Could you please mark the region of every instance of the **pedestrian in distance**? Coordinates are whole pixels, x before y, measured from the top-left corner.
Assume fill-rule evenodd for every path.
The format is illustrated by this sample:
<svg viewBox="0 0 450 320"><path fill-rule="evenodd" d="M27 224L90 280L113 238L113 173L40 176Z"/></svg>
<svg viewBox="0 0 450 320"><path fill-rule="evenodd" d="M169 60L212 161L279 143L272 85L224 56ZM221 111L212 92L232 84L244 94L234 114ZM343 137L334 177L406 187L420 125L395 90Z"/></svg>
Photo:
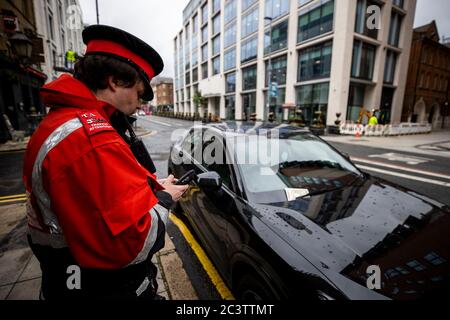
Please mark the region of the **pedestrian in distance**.
<svg viewBox="0 0 450 320"><path fill-rule="evenodd" d="M23 178L28 196L27 210L29 231L28 241L41 266L42 274L41 299L49 300L68 299L114 299L153 300L158 298L156 278L157 269L151 260L154 254L164 247L165 229L169 208L182 197L188 186L177 186L173 175L164 180L157 180L153 163L141 140L137 139L127 118L135 113L142 100L149 101L154 97L149 81L163 70L163 62L159 54L145 42L126 32L109 26L95 25L86 28L83 32L83 40L87 47L85 55L77 61L73 75L64 75L43 87L41 98L50 111L30 140L25 157Z"/></svg>

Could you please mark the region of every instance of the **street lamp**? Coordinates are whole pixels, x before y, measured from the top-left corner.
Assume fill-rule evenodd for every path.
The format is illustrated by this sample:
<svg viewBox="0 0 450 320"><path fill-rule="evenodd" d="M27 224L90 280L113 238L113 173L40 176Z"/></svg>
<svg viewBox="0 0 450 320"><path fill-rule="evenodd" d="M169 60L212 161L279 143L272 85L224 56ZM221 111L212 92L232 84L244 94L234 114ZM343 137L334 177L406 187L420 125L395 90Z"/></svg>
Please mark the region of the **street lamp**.
<svg viewBox="0 0 450 320"><path fill-rule="evenodd" d="M9 38L9 40L15 53L21 61L25 62L26 63L31 58L33 46L31 40L24 34L20 32L17 32Z"/></svg>
<svg viewBox="0 0 450 320"><path fill-rule="evenodd" d="M28 88L28 93L29 105L28 116L26 116L30 122L30 133L31 135L37 126L38 116L36 113L36 109L33 105L33 99L31 85L31 80L28 68L30 64L30 59L32 55L33 45L32 41L24 34L20 32L17 32L9 38L9 42L10 42L14 52L16 55L20 63L24 65L27 80Z"/></svg>
<svg viewBox="0 0 450 320"><path fill-rule="evenodd" d="M273 18L271 17L265 17L264 20L268 20L269 22L269 49L268 70L268 80L267 99L267 103L263 113L263 120L264 122L268 120L268 114L270 110L271 97L271 93L270 91L272 83L272 65L271 61L272 49L272 24Z"/></svg>

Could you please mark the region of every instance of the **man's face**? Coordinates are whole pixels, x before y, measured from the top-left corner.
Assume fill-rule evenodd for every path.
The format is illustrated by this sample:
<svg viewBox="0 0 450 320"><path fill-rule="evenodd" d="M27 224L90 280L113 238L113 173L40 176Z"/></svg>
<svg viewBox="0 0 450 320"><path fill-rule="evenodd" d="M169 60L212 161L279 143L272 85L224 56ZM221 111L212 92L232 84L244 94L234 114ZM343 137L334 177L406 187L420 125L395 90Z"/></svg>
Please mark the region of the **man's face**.
<svg viewBox="0 0 450 320"><path fill-rule="evenodd" d="M114 106L122 112L127 115L131 115L135 113L141 104L141 98L145 91L145 86L142 80L139 80L134 86L129 88L119 85L115 87L114 100Z"/></svg>

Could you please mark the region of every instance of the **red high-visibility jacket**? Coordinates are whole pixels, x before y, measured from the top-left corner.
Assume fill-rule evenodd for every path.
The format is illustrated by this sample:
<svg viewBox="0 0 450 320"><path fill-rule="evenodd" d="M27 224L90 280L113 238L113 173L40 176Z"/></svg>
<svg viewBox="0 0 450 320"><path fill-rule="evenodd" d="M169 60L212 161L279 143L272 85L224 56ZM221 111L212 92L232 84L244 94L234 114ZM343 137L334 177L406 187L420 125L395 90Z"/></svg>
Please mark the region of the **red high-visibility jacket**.
<svg viewBox="0 0 450 320"><path fill-rule="evenodd" d="M29 142L25 157L23 178L29 198L28 217L31 239L35 243L57 249L68 248L80 267L86 268L110 270L123 268L143 261L154 243L158 217L152 210L159 201L153 193L164 188L156 182L156 178L139 164L126 143L109 123L109 118L116 109L107 103L97 100L91 91L82 83L70 76L65 75L43 88L41 94L44 104L51 109ZM148 179L151 180L154 190L150 188Z"/></svg>

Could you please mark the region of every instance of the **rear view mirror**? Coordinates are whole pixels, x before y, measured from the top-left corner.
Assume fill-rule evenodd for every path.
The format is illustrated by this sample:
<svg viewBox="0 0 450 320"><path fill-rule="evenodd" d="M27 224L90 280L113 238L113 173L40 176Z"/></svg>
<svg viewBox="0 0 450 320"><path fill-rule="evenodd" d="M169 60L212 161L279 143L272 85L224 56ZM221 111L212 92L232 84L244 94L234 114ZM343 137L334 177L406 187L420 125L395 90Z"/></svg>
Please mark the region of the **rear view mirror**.
<svg viewBox="0 0 450 320"><path fill-rule="evenodd" d="M208 173L199 174L197 178L197 184L201 187L206 189L217 190L221 188L222 186L222 179L218 173L216 172L206 172Z"/></svg>

